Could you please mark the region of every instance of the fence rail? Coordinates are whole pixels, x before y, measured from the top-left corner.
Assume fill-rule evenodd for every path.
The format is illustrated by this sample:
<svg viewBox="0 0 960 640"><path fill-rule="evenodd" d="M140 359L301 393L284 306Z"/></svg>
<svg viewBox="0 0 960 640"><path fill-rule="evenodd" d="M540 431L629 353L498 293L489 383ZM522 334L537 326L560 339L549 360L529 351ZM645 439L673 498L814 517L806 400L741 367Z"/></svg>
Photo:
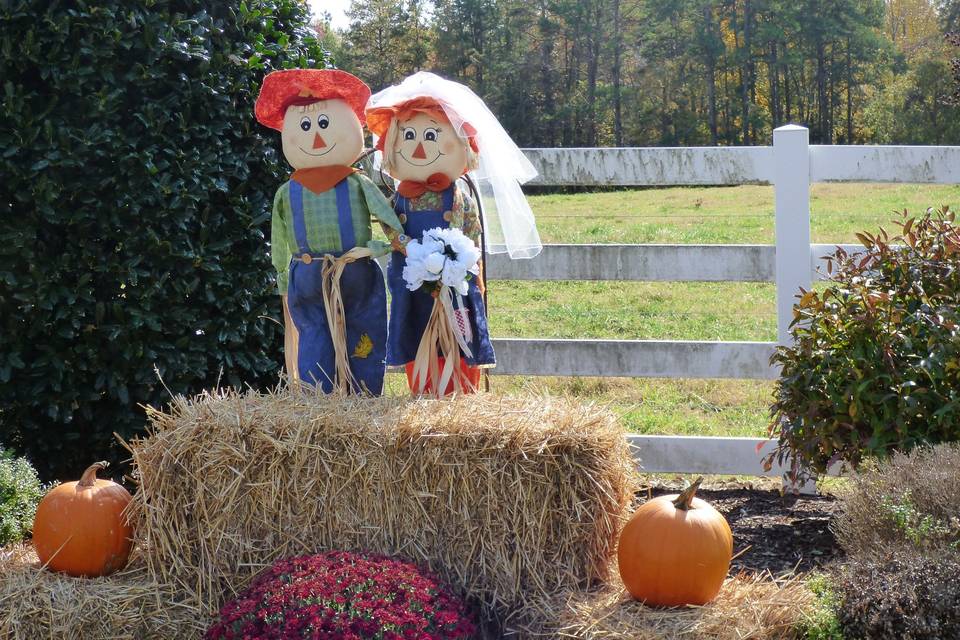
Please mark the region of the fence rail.
<svg viewBox="0 0 960 640"><path fill-rule="evenodd" d="M774 459L770 469L764 469L760 461L775 449L774 440L739 437L706 437L627 434L627 438L637 463L648 473L677 473L764 476L785 478L790 470ZM816 491L815 483L810 482L800 487L801 492L812 493ZM828 477L840 475L841 469L839 464L831 467L827 473ZM750 469L749 474L743 469Z"/></svg>
<svg viewBox="0 0 960 640"><path fill-rule="evenodd" d="M775 184L774 167L774 146L762 147L546 148L533 148L523 150L540 174L531 185L560 186L645 186ZM806 145L809 182L859 182L960 184L960 146L866 146ZM786 126L781 131L807 131L801 127ZM804 162L800 161L793 167L802 175Z"/></svg>
<svg viewBox="0 0 960 640"><path fill-rule="evenodd" d="M544 246L543 251L536 259L528 261L511 260L504 254L489 255L487 265L490 279L499 280L547 281L585 280L590 281L677 281L700 282L773 282L775 278L775 247L771 245L617 245L554 244ZM841 247L849 253L855 253L864 249L859 245L840 245L810 244L810 279L826 279L825 259Z"/></svg>
<svg viewBox="0 0 960 640"><path fill-rule="evenodd" d="M768 364L777 344L769 342L658 341L654 340L524 339L507 338L492 340L499 361L493 373L500 375L685 378L729 378L734 371L737 378L770 379L776 377L777 371Z"/></svg>
<svg viewBox="0 0 960 640"><path fill-rule="evenodd" d="M862 182L946 184L960 184L960 146L831 146L811 145L809 149L811 182Z"/></svg>
<svg viewBox="0 0 960 640"><path fill-rule="evenodd" d="M540 174L529 184L559 186L631 186L760 184L773 182L771 147L684 147L680 148L586 148L528 149L524 151Z"/></svg>
<svg viewBox="0 0 960 640"><path fill-rule="evenodd" d="M853 182L960 183L960 147L895 146L810 146L806 128L789 125L774 130L772 147L529 149L524 151L540 174L532 184L558 186L644 186L769 184L774 186L776 243L772 245L548 245L537 259L514 262L498 254L488 257L490 279L543 281L576 280L744 282L774 282L777 290L778 342L720 342L625 340L494 339L498 359L497 374L526 375L773 379L778 373L769 363L777 344L787 344L794 300L799 288L809 289L813 281L826 277L823 258L835 252L836 245L810 244L809 190L812 182ZM644 469L651 472L709 473L748 475L781 475L785 471L777 466L764 472L760 459L773 442L762 438L654 436L631 434L628 438ZM856 245L840 245L850 253L861 249Z"/></svg>

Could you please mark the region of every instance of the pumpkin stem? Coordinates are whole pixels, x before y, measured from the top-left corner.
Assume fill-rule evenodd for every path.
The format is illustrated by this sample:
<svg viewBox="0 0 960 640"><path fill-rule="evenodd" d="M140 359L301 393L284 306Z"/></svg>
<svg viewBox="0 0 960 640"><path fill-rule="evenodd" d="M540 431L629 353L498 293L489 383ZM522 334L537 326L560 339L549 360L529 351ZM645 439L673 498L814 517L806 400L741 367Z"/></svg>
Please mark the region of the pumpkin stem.
<svg viewBox="0 0 960 640"><path fill-rule="evenodd" d="M680 510L686 511L692 508L692 501L704 478L700 476L681 493L673 503L676 508Z"/></svg>
<svg viewBox="0 0 960 640"><path fill-rule="evenodd" d="M109 466L109 462L105 461L100 461L89 466L84 472L78 482L78 486L83 487L91 487L95 485L97 471L105 469Z"/></svg>

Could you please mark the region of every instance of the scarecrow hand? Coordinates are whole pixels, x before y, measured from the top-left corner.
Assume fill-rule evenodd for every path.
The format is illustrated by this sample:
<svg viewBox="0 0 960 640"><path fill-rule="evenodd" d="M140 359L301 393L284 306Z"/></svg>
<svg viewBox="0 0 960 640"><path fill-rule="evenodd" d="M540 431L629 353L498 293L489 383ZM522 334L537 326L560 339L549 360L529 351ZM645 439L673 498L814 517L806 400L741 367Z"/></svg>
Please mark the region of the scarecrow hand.
<svg viewBox="0 0 960 640"><path fill-rule="evenodd" d="M367 248L372 251L372 258L375 259L389 254L394 249L391 245L378 240L371 240L367 242Z"/></svg>
<svg viewBox="0 0 960 640"><path fill-rule="evenodd" d="M406 245L409 240L408 236L398 235L391 240L390 245L391 249L400 253L405 256L407 255Z"/></svg>

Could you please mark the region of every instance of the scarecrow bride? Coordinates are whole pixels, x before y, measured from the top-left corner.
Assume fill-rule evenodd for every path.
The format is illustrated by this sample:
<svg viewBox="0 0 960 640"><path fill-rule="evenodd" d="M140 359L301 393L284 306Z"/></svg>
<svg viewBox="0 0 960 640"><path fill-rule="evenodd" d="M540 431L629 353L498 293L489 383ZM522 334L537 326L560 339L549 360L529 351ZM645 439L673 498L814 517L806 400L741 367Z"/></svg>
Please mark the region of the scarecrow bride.
<svg viewBox="0 0 960 640"><path fill-rule="evenodd" d="M519 185L537 176L535 170L483 102L468 87L422 71L372 96L366 108L367 126L377 139L377 149L382 152L381 169L400 182L392 200L404 234L392 240L395 249L387 270L391 300L387 353L388 366L405 366L411 392L439 397L454 392L471 392L477 389L481 368L495 366L495 357L489 335L483 294L485 284L480 262L483 250L509 254L511 258L533 258L542 248L534 219Z"/></svg>

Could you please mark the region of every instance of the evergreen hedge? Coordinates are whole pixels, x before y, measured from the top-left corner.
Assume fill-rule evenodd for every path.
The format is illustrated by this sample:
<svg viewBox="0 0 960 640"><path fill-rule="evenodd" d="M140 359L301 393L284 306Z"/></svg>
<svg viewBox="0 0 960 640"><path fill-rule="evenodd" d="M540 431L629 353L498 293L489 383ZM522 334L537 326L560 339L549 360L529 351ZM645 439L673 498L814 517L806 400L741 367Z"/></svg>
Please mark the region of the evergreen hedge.
<svg viewBox="0 0 960 640"><path fill-rule="evenodd" d="M0 440L29 456L43 476L74 478L92 460L123 457L112 434L129 437L145 427L143 404L162 405L174 393L193 393L219 384L263 386L276 382L281 361L280 311L267 250L270 209L274 192L288 171L279 152L279 137L255 123L253 106L263 75L274 68L323 66L324 55L308 27L307 5L297 0L200 1L196 0L13 0L0 4L0 212Z"/></svg>

